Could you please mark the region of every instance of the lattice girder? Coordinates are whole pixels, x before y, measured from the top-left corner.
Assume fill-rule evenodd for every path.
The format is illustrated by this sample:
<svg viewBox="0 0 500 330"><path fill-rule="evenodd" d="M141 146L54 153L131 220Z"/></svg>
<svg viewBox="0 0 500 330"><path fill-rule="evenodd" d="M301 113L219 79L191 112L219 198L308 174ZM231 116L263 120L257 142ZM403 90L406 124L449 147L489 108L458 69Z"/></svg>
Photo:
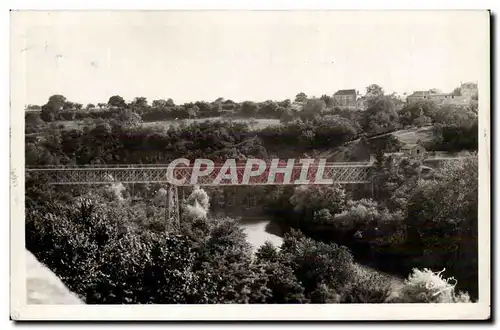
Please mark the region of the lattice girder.
<svg viewBox="0 0 500 330"><path fill-rule="evenodd" d="M51 168L27 168L26 172L45 182L62 185L75 184L108 184L113 182L132 183L171 183L167 175L167 166L161 167L118 167L73 167ZM175 179L186 179L181 183L176 185L187 186L197 185L202 186L210 186L219 185L223 186L234 185L273 185L300 184L296 182L301 176L302 166L294 166L290 175L290 180L286 181L284 173L278 173L271 175L269 166L265 168L264 172L256 176L251 176L247 182L243 182L244 167L238 166L233 180L224 178L218 181L217 178L221 172L222 166L215 167L209 175L199 177L191 182L193 167L183 167L177 166L173 173ZM367 183L371 182L372 165L344 165L326 164L324 168L324 172L320 179L330 179L334 182L342 184L360 183ZM326 182L318 182L316 178L318 167L311 166L307 173L307 180L312 184L329 184Z"/></svg>

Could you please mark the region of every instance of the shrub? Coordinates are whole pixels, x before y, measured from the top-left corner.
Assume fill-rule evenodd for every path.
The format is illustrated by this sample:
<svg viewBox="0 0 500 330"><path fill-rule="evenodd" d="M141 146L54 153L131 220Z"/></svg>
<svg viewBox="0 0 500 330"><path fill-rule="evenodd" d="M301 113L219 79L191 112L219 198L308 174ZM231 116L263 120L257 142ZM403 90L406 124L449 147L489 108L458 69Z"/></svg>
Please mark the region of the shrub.
<svg viewBox="0 0 500 330"><path fill-rule="evenodd" d="M444 272L444 268L441 272L433 272L429 269L425 269L422 271L418 269L413 269L413 272L409 276L404 285L400 293L399 300L404 303L467 303L471 301L467 293L460 292L456 295L455 290L456 280L453 278L443 278L441 274Z"/></svg>
<svg viewBox="0 0 500 330"><path fill-rule="evenodd" d="M306 296L318 288L318 284L325 283L334 288L340 288L346 283L353 274L354 270L353 265L353 258L348 249L333 243L327 244L313 240L304 236L299 232L293 232L285 235L283 243L281 247L281 258L284 258L286 264L291 266L298 280L304 287Z"/></svg>
<svg viewBox="0 0 500 330"><path fill-rule="evenodd" d="M340 303L385 303L389 302L393 293L393 289L390 277L388 277L371 270L363 269L359 265L356 274L341 292L341 296Z"/></svg>

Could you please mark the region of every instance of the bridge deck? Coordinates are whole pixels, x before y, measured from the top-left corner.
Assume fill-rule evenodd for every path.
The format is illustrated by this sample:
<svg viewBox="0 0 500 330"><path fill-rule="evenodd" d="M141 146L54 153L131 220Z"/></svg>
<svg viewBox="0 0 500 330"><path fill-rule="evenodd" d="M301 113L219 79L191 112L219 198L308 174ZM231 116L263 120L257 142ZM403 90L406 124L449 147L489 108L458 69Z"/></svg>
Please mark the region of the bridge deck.
<svg viewBox="0 0 500 330"><path fill-rule="evenodd" d="M168 176L168 166L164 164L99 165L86 166L50 166L34 168L26 167L26 173L51 184L108 184L113 182L132 183L172 183ZM187 186L198 185L202 186L239 185L276 185L299 184L297 180L302 178L302 166L293 166L288 177L281 173L272 174L268 165L262 174L249 177L245 182L245 166L239 166L233 167L234 173L228 172L222 173L223 166L216 165L211 173L203 176L198 176L193 173L193 166L177 166L173 172L173 178L186 180L182 183L174 183L180 186ZM318 178L332 181L339 184L366 183L372 182L370 177L373 166L369 163L328 163L322 168L312 164L306 171L308 182L318 184L331 184L327 181L319 182ZM317 172L323 168L323 175ZM231 173L231 177L225 176Z"/></svg>

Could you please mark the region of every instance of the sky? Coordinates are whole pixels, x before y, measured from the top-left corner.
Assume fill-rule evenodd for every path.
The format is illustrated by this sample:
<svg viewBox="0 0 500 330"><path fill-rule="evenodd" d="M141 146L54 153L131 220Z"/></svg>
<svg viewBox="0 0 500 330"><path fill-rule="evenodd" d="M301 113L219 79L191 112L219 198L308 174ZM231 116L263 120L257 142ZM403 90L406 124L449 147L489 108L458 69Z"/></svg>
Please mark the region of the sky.
<svg viewBox="0 0 500 330"><path fill-rule="evenodd" d="M433 88L450 92L462 82L479 80L485 64L484 58L489 46L487 11L402 12L324 11L300 12L228 12L193 11L189 12L119 12L73 12L14 12L11 17L12 45L11 54L24 69L25 104L44 104L50 95L61 94L71 101L83 104L105 102L113 95L121 95L127 102L140 95L149 100L172 98L178 104L199 100L212 101L220 97L237 101L251 100L255 101L293 99L297 93L303 92L310 96L330 95L341 89L355 89L362 93L370 83L380 84L387 93L396 92L400 94Z"/></svg>

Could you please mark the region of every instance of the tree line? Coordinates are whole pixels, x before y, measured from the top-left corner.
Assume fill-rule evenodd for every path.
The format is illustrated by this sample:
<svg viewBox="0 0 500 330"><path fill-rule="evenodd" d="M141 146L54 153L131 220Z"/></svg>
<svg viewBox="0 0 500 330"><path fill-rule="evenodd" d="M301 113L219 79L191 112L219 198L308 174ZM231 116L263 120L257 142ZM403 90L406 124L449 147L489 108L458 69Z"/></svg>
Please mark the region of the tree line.
<svg viewBox="0 0 500 330"><path fill-rule="evenodd" d="M194 189L182 205L182 222L166 221L163 208L151 200L135 203L129 198L123 198L122 189L110 186L90 191L42 188L38 182L27 182L26 243L29 250L60 277L67 286L89 304L269 303L380 303L395 302L431 303L470 302L469 295L455 288L450 279L431 269L413 269L407 279L399 285L383 274L368 271L357 264L348 248L334 242L324 242L308 237L299 231L291 230L284 237L283 244L279 249L268 243L259 248L253 256L244 234L233 219L212 217L208 211L211 202L203 189Z"/></svg>
<svg viewBox="0 0 500 330"><path fill-rule="evenodd" d="M478 221L477 217L478 205L477 156L472 156L439 169L430 177L422 178L420 161L406 159L396 160L391 157L381 157L376 160L373 181L374 196L354 198L351 192L339 186L301 186L294 188L280 188L266 195L265 203L267 210L284 230L291 228L302 231L309 236L324 242L335 242L349 247L357 259L365 262L378 269L405 277L413 268L446 269L446 274L453 276L458 280L457 288L463 289L476 298L478 293L477 235Z"/></svg>
<svg viewBox="0 0 500 330"><path fill-rule="evenodd" d="M317 187L277 188L266 193L265 208L279 222L291 228L280 250L265 244L253 258L243 234L232 219L213 218L208 211L209 202L203 193L195 190L182 207L183 219L181 226L165 221L163 208L153 201L161 187L141 187L152 198L136 202L115 186L107 187L90 192L78 188L53 190L27 176L26 246L88 303L254 303L457 302L470 300L463 290L477 299L477 158L468 159L437 172L430 180L422 178L420 164L404 159L399 162L382 154L398 148L398 140L389 136L365 142L377 153L374 198L358 199L339 186ZM470 107L439 106L428 102L411 103L397 109L392 95L385 95L381 89L372 86L366 90L366 110L344 110L327 106L328 99L312 100L301 94L294 103L302 102L302 107L279 125L252 131L248 124L231 121L210 121L178 124L167 129L141 126L144 114L151 110L144 100L136 100L133 106L125 105L119 97L112 98L109 110L88 113L92 118L82 126L66 130L31 113L27 115L26 130L44 133L26 136L26 165L74 164L166 163L176 158L208 158L222 161L228 158L265 158L337 147L364 134L374 134L408 126L434 125L435 138L428 147L440 150L477 150L477 111ZM376 267L408 277L403 286L395 291L387 277L362 272L353 260L370 260ZM64 99L52 97L47 104L57 113L64 110ZM444 268L447 277L455 276L458 281L456 288L440 272ZM240 104L247 114L254 113L255 106ZM176 106L167 101L154 106ZM437 285L431 288L423 285L430 281ZM294 107L286 102L277 107Z"/></svg>

